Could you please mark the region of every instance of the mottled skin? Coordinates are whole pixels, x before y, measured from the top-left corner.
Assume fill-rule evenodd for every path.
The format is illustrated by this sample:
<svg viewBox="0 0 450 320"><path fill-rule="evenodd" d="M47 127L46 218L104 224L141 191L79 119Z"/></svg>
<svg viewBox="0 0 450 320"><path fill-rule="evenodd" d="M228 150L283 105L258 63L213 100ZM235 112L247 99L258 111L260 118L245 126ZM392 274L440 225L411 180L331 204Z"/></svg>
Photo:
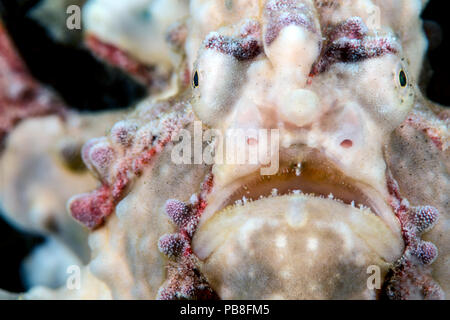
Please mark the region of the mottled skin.
<svg viewBox="0 0 450 320"><path fill-rule="evenodd" d="M424 203L434 206L440 213L440 218L434 227L422 237L438 246L439 253L433 265L432 272L433 276L441 281L439 282L447 296L450 288L449 279L450 262L449 257L450 252L449 243L449 220L450 204L449 200L450 188L450 179L449 175L450 165L450 155L448 147L448 118L442 117L448 110L433 104L419 97L416 106L406 121L393 132L387 147L387 160L393 176L396 180L403 195L413 205ZM417 119L416 115L423 119L420 123L412 123L410 119Z"/></svg>
<svg viewBox="0 0 450 320"><path fill-rule="evenodd" d="M441 299L448 295L448 155L448 118L443 111L422 98L417 84L425 48L425 40L419 17L424 1L355 1L351 2L294 0L245 1L192 0L187 25L172 28L167 38L180 55L176 79L166 94L143 101L126 119L116 124L107 136L86 142L82 152L84 162L99 181L97 191L72 198L67 205L73 217L92 230L89 241L93 256L87 274L93 278L80 290L96 292L99 297L150 299L356 299ZM202 131L212 127L222 132L232 128L280 129L279 172L272 176L261 176L259 164L175 164L172 157L181 128L194 133L194 120L203 121ZM379 268L382 287L367 287L368 269L372 265ZM379 25L372 23L368 9L378 9L383 19ZM252 140L252 145L267 146L258 140ZM50 292L38 291L43 296L53 297ZM36 291L29 294L30 299L38 296Z"/></svg>

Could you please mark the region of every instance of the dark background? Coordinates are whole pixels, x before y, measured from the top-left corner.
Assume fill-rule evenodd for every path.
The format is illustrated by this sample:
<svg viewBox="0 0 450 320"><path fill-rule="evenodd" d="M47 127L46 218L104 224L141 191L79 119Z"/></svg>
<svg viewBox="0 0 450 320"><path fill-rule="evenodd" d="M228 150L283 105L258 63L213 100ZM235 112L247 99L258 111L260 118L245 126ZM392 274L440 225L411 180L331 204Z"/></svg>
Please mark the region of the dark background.
<svg viewBox="0 0 450 320"><path fill-rule="evenodd" d="M126 107L146 94L146 89L119 70L105 65L96 59L87 51L80 47L57 44L47 34L45 30L26 16L29 9L40 0L0 0L0 16L31 72L38 80L54 88L65 100L72 107L79 110L101 110ZM431 0L423 15L424 20L430 20L437 23L425 23L426 31L435 30L431 39L431 48L428 53L428 62L433 72L428 72L423 75L424 82L429 82L426 87L427 95L430 99L444 105L450 106L450 65L449 61L450 31L450 25L446 7L447 1L437 0ZM20 264L23 258L38 244L44 239L36 235L19 232L10 227L6 222L0 219L0 288L14 292L20 292L26 290L20 278ZM438 29L436 25L440 26L440 36L436 36Z"/></svg>

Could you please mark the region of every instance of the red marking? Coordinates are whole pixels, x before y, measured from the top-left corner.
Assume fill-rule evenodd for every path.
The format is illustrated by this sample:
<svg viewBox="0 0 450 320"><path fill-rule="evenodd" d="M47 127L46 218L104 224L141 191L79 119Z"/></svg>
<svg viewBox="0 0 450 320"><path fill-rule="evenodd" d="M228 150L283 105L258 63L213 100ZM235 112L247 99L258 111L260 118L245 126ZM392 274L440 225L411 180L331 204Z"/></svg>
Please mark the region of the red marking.
<svg viewBox="0 0 450 320"><path fill-rule="evenodd" d="M187 204L180 201L171 199L166 202L166 212L169 217L179 228L177 233L161 237L159 243L160 251L165 254L170 258L175 260L173 265L169 265L168 280L160 289L158 295L158 299L163 300L192 299L218 299L217 295L209 285L207 281L198 269L195 256L191 246L192 237L198 225L199 219L207 205L205 198L211 191L213 186L213 175L209 174L201 185L200 190L197 196L198 201L194 204ZM183 239L184 243L183 254L173 255L171 249L173 247L168 245L169 239Z"/></svg>
<svg viewBox="0 0 450 320"><path fill-rule="evenodd" d="M150 68L139 62L128 54L122 50L111 44L106 43L102 41L94 35L88 34L86 38L86 44L89 49L101 59L111 64L111 65L121 69L132 75L144 83L148 85L152 84L152 73Z"/></svg>
<svg viewBox="0 0 450 320"><path fill-rule="evenodd" d="M112 196L115 201L119 201L127 186L130 180L129 181L128 174L127 170L128 171L126 167L123 167L119 172L115 181L112 188Z"/></svg>
<svg viewBox="0 0 450 320"><path fill-rule="evenodd" d="M437 283L429 276L429 271L425 267L433 262L437 256L437 249L434 244L421 240L420 236L423 231L432 227L438 219L438 212L436 208L428 206L424 207L410 207L408 201L402 197L397 183L390 173L387 174L387 184L388 190L391 196L390 203L401 225L402 234L405 244L405 248L402 256L394 265L386 281L384 291L388 298L393 299L404 299L417 298L420 294L425 299L444 299L444 293Z"/></svg>
<svg viewBox="0 0 450 320"><path fill-rule="evenodd" d="M185 256L189 256L193 254L192 248L189 246L187 247L186 247L184 252L183 255Z"/></svg>
<svg viewBox="0 0 450 320"><path fill-rule="evenodd" d="M19 121L31 117L42 116L50 114L57 114L64 117L65 111L65 106L56 95L39 84L30 74L27 68L17 52L4 27L0 21L0 145L6 136Z"/></svg>
<svg viewBox="0 0 450 320"><path fill-rule="evenodd" d="M247 144L251 146L257 145L258 143L258 139L254 138L248 138L247 140Z"/></svg>
<svg viewBox="0 0 450 320"><path fill-rule="evenodd" d="M70 210L73 217L92 230L103 223L106 217L110 215L114 211L115 204L112 198L109 186L103 185L102 187L88 194L81 195L73 200L70 204Z"/></svg>
<svg viewBox="0 0 450 320"><path fill-rule="evenodd" d="M141 175L144 169L165 146L171 139L172 133L177 127L176 123L169 121L171 125L165 127L167 131L163 135L164 139L153 143L156 144L149 150L145 151L136 159L125 158L122 162L117 165L117 174L113 177L109 177L108 181L113 179L113 182L109 184L104 183L100 188L90 194L88 198L85 194L70 206L70 210L74 218L91 229L98 227L103 223L104 219L112 213L116 205L123 197L133 175L137 176ZM89 168L92 155L91 150L95 149L96 144L100 140L94 139L86 143L82 150L83 159ZM107 149L99 148L99 157L93 157L99 164L106 164L108 158L103 151ZM106 203L99 209L94 206L99 205L103 199ZM108 197L106 197L106 189L108 192Z"/></svg>
<svg viewBox="0 0 450 320"><path fill-rule="evenodd" d="M339 62L352 63L362 61L368 59L382 56L386 54L396 54L398 51L397 45L391 38L375 37L367 37L367 28L361 18L351 18L333 28L328 34L328 39L320 56L312 68L310 75L311 77L326 71L331 65Z"/></svg>
<svg viewBox="0 0 450 320"><path fill-rule="evenodd" d="M413 113L407 118L405 122L409 125L417 130L421 131L430 138L434 145L441 151L443 151L443 147L444 145L441 133L439 129L434 126L431 122L427 120L417 113Z"/></svg>
<svg viewBox="0 0 450 320"><path fill-rule="evenodd" d="M235 58L240 61L243 61L252 59L259 55L262 51L262 50L257 40L252 38L246 39L238 39L230 37L219 35L220 36L215 35L205 40L205 48L210 49L216 50L222 53L233 56Z"/></svg>
<svg viewBox="0 0 450 320"><path fill-rule="evenodd" d="M352 140L346 139L342 141L340 145L344 148L350 148L354 145L353 144Z"/></svg>
<svg viewBox="0 0 450 320"><path fill-rule="evenodd" d="M365 25L363 21L360 17L352 17L343 22L344 23L339 24L334 28L329 33L328 37L330 41L334 41L340 38L356 39L361 40L367 35L368 29Z"/></svg>
<svg viewBox="0 0 450 320"><path fill-rule="evenodd" d="M129 175L130 171L136 175L140 175L145 165L147 165L156 153L153 147L149 152L145 153L141 158L135 159L133 171L125 160L119 169L114 181L111 186L104 185L92 193L94 198L90 200L86 199L81 205L77 204L74 206L71 205L70 210L74 218L91 229L95 228L101 225L106 217L110 215L113 211L117 202L121 200L130 181ZM99 201L103 200L107 202L101 210L101 215L95 205L99 205ZM106 195L106 188L108 191L108 197L99 197L99 195ZM86 150L93 146L87 145ZM92 215L92 218L87 218Z"/></svg>
<svg viewBox="0 0 450 320"><path fill-rule="evenodd" d="M145 152L139 157L133 161L133 165L132 166L134 174L138 176L142 174L144 167L148 165L157 153L164 148L171 139L171 136L172 135L168 134L166 139L157 143L155 146ZM174 127L168 130L173 132Z"/></svg>

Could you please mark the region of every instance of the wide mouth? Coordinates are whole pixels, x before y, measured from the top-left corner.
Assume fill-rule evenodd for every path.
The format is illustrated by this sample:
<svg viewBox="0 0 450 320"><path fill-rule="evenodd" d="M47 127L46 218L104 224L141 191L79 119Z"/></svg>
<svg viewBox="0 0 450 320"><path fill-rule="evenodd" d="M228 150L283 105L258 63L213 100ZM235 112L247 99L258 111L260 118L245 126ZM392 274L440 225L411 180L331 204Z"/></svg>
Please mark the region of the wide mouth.
<svg viewBox="0 0 450 320"><path fill-rule="evenodd" d="M223 210L228 210L235 206L242 206L261 199L303 194L313 197L333 200L348 206L370 210L370 212L379 217L394 231L399 231L399 227L392 210L382 196L370 186L356 181L346 176L329 163L312 161L304 161L300 163L293 163L282 165L278 174L270 176L262 176L257 172L232 183L218 192L219 196L209 199L207 207L202 217L203 222L207 220L213 215Z"/></svg>
<svg viewBox="0 0 450 320"><path fill-rule="evenodd" d="M353 206L369 208L375 214L377 214L377 208L370 200L361 189L349 180L331 170L322 169L314 166L309 163L291 165L282 169L277 175L269 176L259 176L250 177L228 197L227 201L223 203L223 208L233 205L243 205L249 201L255 201L262 198L282 196L292 194L306 194L316 197L327 198Z"/></svg>

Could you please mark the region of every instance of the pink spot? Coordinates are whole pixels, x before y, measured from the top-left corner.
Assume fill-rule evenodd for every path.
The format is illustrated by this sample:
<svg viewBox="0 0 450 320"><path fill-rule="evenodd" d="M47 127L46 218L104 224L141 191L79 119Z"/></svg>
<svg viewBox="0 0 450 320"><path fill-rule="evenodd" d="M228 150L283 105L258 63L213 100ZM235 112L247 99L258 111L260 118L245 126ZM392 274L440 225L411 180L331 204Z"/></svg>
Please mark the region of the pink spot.
<svg viewBox="0 0 450 320"><path fill-rule="evenodd" d="M254 138L248 138L247 140L247 144L251 146L257 145L258 143L258 139Z"/></svg>
<svg viewBox="0 0 450 320"><path fill-rule="evenodd" d="M346 139L342 141L340 145L344 148L350 148L354 145L353 144L352 140Z"/></svg>

